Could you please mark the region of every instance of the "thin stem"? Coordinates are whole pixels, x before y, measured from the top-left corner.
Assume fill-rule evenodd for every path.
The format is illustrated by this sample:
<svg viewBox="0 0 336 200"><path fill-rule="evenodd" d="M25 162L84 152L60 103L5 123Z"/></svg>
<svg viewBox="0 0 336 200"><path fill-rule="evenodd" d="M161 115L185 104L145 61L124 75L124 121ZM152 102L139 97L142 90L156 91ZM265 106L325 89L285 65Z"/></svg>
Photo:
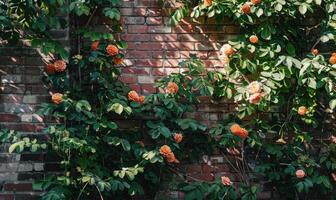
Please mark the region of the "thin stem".
<svg viewBox="0 0 336 200"><path fill-rule="evenodd" d="M77 200L79 200L81 195L82 195L82 194L84 190L88 184L90 182L87 182L81 190L78 197L77 196Z"/></svg>

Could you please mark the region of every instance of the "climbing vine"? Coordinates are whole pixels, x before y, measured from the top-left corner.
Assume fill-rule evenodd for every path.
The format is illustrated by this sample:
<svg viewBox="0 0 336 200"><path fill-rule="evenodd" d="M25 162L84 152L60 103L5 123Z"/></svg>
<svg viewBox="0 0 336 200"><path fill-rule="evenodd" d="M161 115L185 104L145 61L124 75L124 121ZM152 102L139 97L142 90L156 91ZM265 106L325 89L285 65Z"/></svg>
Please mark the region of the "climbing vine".
<svg viewBox="0 0 336 200"><path fill-rule="evenodd" d="M180 6L171 14L171 25L178 25L184 19L196 20L201 17L223 19L228 17L240 27L240 35L224 44L220 50L222 64L214 71L208 71L202 62L196 56L179 64L186 71L169 75L157 82L158 93L142 96L119 80L123 63L123 53L128 44L118 39L118 33L122 30L120 14L118 10L119 0L72 1L68 3L62 0L52 1L10 1L0 4L1 38L10 42L20 39L29 39L34 47L38 47L46 54L53 54L46 67L46 81L51 87L51 102L43 105L39 114L56 118L59 122L46 128L50 140L42 144L27 137L18 138L11 132L1 133L1 141L11 141L10 152L35 151L45 150L60 161L60 173L35 184L35 188L47 191L41 198L45 200L58 199L123 199L138 198L153 199L158 191L167 189L163 183L172 182L170 189L183 190L186 199L257 199L257 194L263 190L263 185L269 185L285 199L310 199L316 192L327 199L335 198L336 166L336 140L334 136L333 112L336 106L336 55L329 50L335 46L336 5L333 0L284 1L258 0L245 1L215 0L169 2ZM227 174L209 183L189 177L176 183L173 178L177 176L187 177L180 166L186 163L199 161L201 155L210 155L216 150L230 165L237 177ZM202 97L207 97L214 102L229 100L238 108L223 121L209 128L192 117ZM76 45L69 51L50 35L53 29L70 28L72 38L76 38ZM112 21L113 33L95 31L92 20L98 11Z"/></svg>

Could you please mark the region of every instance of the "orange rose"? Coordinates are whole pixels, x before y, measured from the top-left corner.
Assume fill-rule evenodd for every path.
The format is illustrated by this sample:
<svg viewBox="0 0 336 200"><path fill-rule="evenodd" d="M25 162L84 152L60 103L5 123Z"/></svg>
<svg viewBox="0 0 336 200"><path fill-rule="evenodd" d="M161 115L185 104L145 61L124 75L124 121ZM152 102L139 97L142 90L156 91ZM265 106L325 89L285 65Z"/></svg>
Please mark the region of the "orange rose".
<svg viewBox="0 0 336 200"><path fill-rule="evenodd" d="M231 56L234 52L234 50L230 44L225 44L221 47L220 52L220 53L225 55L227 56Z"/></svg>
<svg viewBox="0 0 336 200"><path fill-rule="evenodd" d="M92 43L91 46L91 50L96 51L98 49L99 45L99 41L96 41Z"/></svg>
<svg viewBox="0 0 336 200"><path fill-rule="evenodd" d="M319 52L318 49L312 49L311 52L314 56L318 55Z"/></svg>
<svg viewBox="0 0 336 200"><path fill-rule="evenodd" d="M65 71L66 67L66 62L62 60L58 60L56 61L55 61L53 65L54 65L54 68L56 72L61 72Z"/></svg>
<svg viewBox="0 0 336 200"><path fill-rule="evenodd" d="M52 96L52 102L58 105L59 104L63 101L62 100L63 94L58 93L54 93Z"/></svg>
<svg viewBox="0 0 336 200"><path fill-rule="evenodd" d="M183 135L179 133L177 133L174 135L174 139L176 143L180 143L183 139Z"/></svg>
<svg viewBox="0 0 336 200"><path fill-rule="evenodd" d="M329 62L329 63L333 65L336 64L336 55L334 54L330 57Z"/></svg>
<svg viewBox="0 0 336 200"><path fill-rule="evenodd" d="M123 58L114 57L113 60L116 65L119 65L123 63Z"/></svg>
<svg viewBox="0 0 336 200"><path fill-rule="evenodd" d="M259 40L257 36L256 35L252 35L251 37L250 35L249 41L254 44L258 43Z"/></svg>
<svg viewBox="0 0 336 200"><path fill-rule="evenodd" d="M145 96L139 96L138 103L143 104L145 99Z"/></svg>
<svg viewBox="0 0 336 200"><path fill-rule="evenodd" d="M332 143L336 144L336 137L335 136L331 136L330 140L331 140Z"/></svg>
<svg viewBox="0 0 336 200"><path fill-rule="evenodd" d="M167 162L170 163L179 163L179 162L176 158L174 154L171 150L171 148L167 145L163 145L160 149L160 151L159 149L161 155L166 158Z"/></svg>
<svg viewBox="0 0 336 200"><path fill-rule="evenodd" d="M260 93L256 93L252 95L249 97L249 102L252 104L258 104L262 99L262 94Z"/></svg>
<svg viewBox="0 0 336 200"><path fill-rule="evenodd" d="M228 186L232 185L232 183L229 177L223 176L222 175L221 180L223 185Z"/></svg>
<svg viewBox="0 0 336 200"><path fill-rule="evenodd" d="M255 5L262 3L261 2L261 0L251 0L251 3Z"/></svg>
<svg viewBox="0 0 336 200"><path fill-rule="evenodd" d="M304 116L308 110L307 109L305 106L300 106L298 109L298 113L300 116Z"/></svg>
<svg viewBox="0 0 336 200"><path fill-rule="evenodd" d="M119 49L114 45L111 44L106 47L106 51L108 55L113 56L117 55L119 53Z"/></svg>
<svg viewBox="0 0 336 200"><path fill-rule="evenodd" d="M248 92L251 94L260 93L262 89L261 86L261 85L258 81L254 81L250 83L247 87Z"/></svg>
<svg viewBox="0 0 336 200"><path fill-rule="evenodd" d="M246 129L242 128L237 124L233 124L230 128L231 132L235 135L241 137L243 139L247 138L248 136L248 131Z"/></svg>
<svg viewBox="0 0 336 200"><path fill-rule="evenodd" d="M128 99L131 101L138 102L140 97L139 96L137 92L135 91L130 91L128 94Z"/></svg>
<svg viewBox="0 0 336 200"><path fill-rule="evenodd" d="M249 14L251 12L251 8L249 3L245 3L241 8L242 12L245 14Z"/></svg>
<svg viewBox="0 0 336 200"><path fill-rule="evenodd" d="M54 74L55 73L55 69L54 64L48 64L46 68L46 69L47 74Z"/></svg>
<svg viewBox="0 0 336 200"><path fill-rule="evenodd" d="M224 65L225 64L226 65L230 63L230 58L228 56L224 55L221 59Z"/></svg>
<svg viewBox="0 0 336 200"><path fill-rule="evenodd" d="M331 173L331 175L333 179L333 181L335 181L336 183L336 174L335 173Z"/></svg>
<svg viewBox="0 0 336 200"><path fill-rule="evenodd" d="M176 94L178 92L179 88L177 84L173 82L169 82L167 86L167 93L172 94Z"/></svg>
<svg viewBox="0 0 336 200"><path fill-rule="evenodd" d="M163 154L161 155L166 156L172 152L170 147L168 145L165 145L161 146L161 147L159 151L160 151L160 154Z"/></svg>
<svg viewBox="0 0 336 200"><path fill-rule="evenodd" d="M304 171L300 169L301 170L297 170L296 173L295 172L297 178L301 179L305 177L305 172Z"/></svg>
<svg viewBox="0 0 336 200"><path fill-rule="evenodd" d="M212 5L212 0L204 0L204 6L206 6L207 7Z"/></svg>

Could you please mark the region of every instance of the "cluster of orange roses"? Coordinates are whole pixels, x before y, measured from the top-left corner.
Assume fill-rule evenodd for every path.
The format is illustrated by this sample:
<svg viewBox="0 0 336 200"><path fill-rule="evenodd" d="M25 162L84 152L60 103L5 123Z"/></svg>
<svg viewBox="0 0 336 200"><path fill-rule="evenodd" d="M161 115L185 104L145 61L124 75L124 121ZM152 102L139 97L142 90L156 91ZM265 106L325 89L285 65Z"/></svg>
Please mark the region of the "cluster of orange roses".
<svg viewBox="0 0 336 200"><path fill-rule="evenodd" d="M230 128L231 131L233 135L239 136L240 138L245 139L248 137L248 132L245 128L239 127L241 126L237 124L233 124Z"/></svg>
<svg viewBox="0 0 336 200"><path fill-rule="evenodd" d="M105 49L107 54L110 56L113 56L113 60L116 65L118 65L122 64L123 60L122 58L118 56L119 52L119 51L118 47L112 44L108 44L110 45L107 45L106 49ZM96 41L91 44L91 49L92 51L96 51L100 49L99 48L100 42L98 41Z"/></svg>
<svg viewBox="0 0 336 200"><path fill-rule="evenodd" d="M159 149L161 155L165 158L168 163L174 163L178 164L179 162L176 158L170 147L167 145L163 145L160 149L160 151Z"/></svg>
<svg viewBox="0 0 336 200"><path fill-rule="evenodd" d="M49 74L53 74L57 72L60 73L64 72L67 66L66 62L63 60L56 60L56 61L47 65L46 72ZM63 94L59 93L53 93L51 99L52 97L52 102L56 104L60 104L61 103L63 98Z"/></svg>
<svg viewBox="0 0 336 200"><path fill-rule="evenodd" d="M58 72L60 73L64 72L67 66L66 62L63 60L56 60L56 61L47 65L46 72L49 74L55 74L53 73Z"/></svg>
<svg viewBox="0 0 336 200"><path fill-rule="evenodd" d="M141 104L143 104L145 99L145 96L141 96L135 91L133 90L128 93L128 98L130 101L137 102Z"/></svg>
<svg viewBox="0 0 336 200"><path fill-rule="evenodd" d="M262 90L261 83L257 82L258 81L254 81L250 83L247 87L248 93L250 94L249 98L249 102L252 104L257 104L263 99L261 98L265 95L262 93Z"/></svg>
<svg viewBox="0 0 336 200"><path fill-rule="evenodd" d="M336 64L336 53L332 53L332 54L329 60L329 63L333 65Z"/></svg>

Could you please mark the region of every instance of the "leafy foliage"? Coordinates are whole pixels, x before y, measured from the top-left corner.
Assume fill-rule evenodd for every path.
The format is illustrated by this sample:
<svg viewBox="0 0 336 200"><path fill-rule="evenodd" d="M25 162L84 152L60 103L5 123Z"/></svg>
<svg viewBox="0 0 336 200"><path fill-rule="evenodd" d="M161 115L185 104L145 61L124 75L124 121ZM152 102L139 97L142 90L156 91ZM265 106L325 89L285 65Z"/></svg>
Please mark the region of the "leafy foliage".
<svg viewBox="0 0 336 200"><path fill-rule="evenodd" d="M57 59L66 60L66 68L61 61L50 66L56 68L46 80L57 94L52 97L53 103L43 104L40 114L57 118L60 123L47 127L46 132L51 137L47 145L30 138L16 138L11 131L0 135L1 141L11 140L10 152L34 151L46 149L59 158L62 171L61 175L48 177L35 185L36 189L48 190L42 199L126 199L142 196L147 199L153 199L157 190L166 189L162 183L172 178L171 173L184 176L190 176L176 169L179 162L198 162L201 155L211 154L216 148L237 175L234 185L227 176L210 183L191 178L194 182L182 181L174 186L185 192L185 199L257 199L257 195L263 188L256 180L264 179L286 199L308 198L315 190L329 198L335 198L336 139L324 140L319 138L328 138L333 131L327 121L335 108L336 61L328 53L320 54L314 49L324 47L321 43L334 44L336 5L332 0L282 1L254 0L250 2L225 0L180 1L183 5L172 13L171 22L175 25L188 16L196 19L203 16L219 18L228 17L241 26L241 34L221 49L223 65L214 71L208 71L202 62L195 57L180 63L183 72L169 75L156 83L161 92L148 95L144 99L119 80L126 43L119 40L111 33L97 32L90 21L98 9L113 22L113 34L121 30L120 14L116 7L118 0L71 1L69 5L63 1L11 1L7 4L1 4L0 20L4 22L0 27L3 32L1 38L11 40L19 37L20 30L24 30L23 38L31 39L32 44L47 53L54 53ZM210 128L194 117L198 103L205 96L217 103L225 99L237 104L237 111ZM87 19L86 23L71 27L80 41L75 52L69 52L59 43L52 39L50 30L70 27L60 16L69 14L75 18ZM311 18L315 19L316 24L303 25ZM275 113L270 118L267 113Z"/></svg>

